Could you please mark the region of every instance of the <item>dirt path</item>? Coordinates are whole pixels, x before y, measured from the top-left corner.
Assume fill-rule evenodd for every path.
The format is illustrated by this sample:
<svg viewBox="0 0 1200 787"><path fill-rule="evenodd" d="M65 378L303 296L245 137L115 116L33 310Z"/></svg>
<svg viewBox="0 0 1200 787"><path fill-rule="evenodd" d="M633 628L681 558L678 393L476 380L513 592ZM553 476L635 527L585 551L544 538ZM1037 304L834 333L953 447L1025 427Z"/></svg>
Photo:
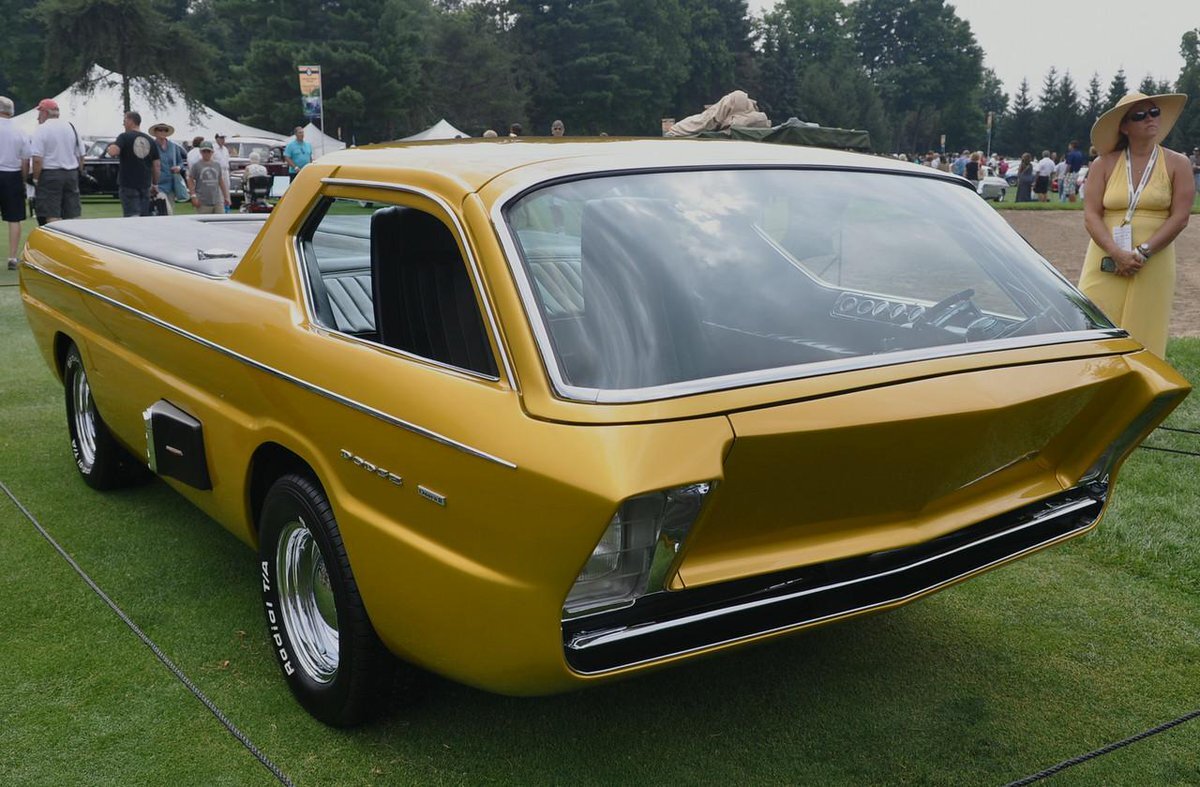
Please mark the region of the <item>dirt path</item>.
<svg viewBox="0 0 1200 787"><path fill-rule="evenodd" d="M1081 211L1025 211L1005 210L1000 214L1062 273L1073 283L1077 283L1088 240ZM1177 267L1177 279L1171 325L1171 335L1200 337L1200 216L1193 216L1188 226L1176 241Z"/></svg>

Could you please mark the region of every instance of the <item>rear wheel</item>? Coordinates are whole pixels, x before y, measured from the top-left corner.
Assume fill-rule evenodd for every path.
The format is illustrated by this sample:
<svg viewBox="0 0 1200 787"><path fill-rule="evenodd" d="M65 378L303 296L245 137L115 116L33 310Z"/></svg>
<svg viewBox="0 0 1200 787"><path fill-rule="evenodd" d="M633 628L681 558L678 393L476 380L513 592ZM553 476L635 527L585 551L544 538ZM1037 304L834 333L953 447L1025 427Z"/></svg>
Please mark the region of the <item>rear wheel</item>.
<svg viewBox="0 0 1200 787"><path fill-rule="evenodd" d="M99 490L113 489L140 480L148 475L145 467L117 443L97 410L81 354L73 343L67 350L64 366L66 412L72 450L79 473L88 485Z"/></svg>
<svg viewBox="0 0 1200 787"><path fill-rule="evenodd" d="M375 714L392 678L394 660L380 642L370 622L357 588L330 504L320 486L307 476L292 474L279 478L267 493L260 518L260 563L263 600L271 643L277 661L294 696L317 719L334 726L353 726Z"/></svg>

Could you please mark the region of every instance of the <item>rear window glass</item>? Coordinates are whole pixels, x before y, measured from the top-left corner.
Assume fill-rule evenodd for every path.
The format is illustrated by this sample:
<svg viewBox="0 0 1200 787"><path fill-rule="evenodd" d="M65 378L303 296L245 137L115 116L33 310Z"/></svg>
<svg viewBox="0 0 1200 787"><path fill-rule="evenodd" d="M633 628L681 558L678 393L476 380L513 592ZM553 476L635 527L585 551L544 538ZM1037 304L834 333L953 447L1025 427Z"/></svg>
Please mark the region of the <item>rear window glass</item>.
<svg viewBox="0 0 1200 787"><path fill-rule="evenodd" d="M763 372L782 378L798 367L922 350L965 351L984 343L1046 341L1045 337L1111 327L1101 313L1067 283L971 190L937 179L868 172L793 170L735 170L634 174L557 183L521 196L503 212L520 253L521 272L546 356L560 387L574 390L629 391Z"/></svg>

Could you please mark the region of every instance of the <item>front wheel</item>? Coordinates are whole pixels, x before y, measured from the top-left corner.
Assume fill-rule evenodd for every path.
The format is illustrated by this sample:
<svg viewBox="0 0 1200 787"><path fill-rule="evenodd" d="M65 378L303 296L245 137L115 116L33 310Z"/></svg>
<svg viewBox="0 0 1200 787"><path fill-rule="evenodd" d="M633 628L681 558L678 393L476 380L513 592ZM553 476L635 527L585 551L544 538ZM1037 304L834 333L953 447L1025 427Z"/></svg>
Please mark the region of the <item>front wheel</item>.
<svg viewBox="0 0 1200 787"><path fill-rule="evenodd" d="M80 351L72 343L67 351L63 369L67 421L72 451L79 472L86 483L94 489L107 490L127 485L148 476L146 469L115 440L97 409L92 395L92 391Z"/></svg>
<svg viewBox="0 0 1200 787"><path fill-rule="evenodd" d="M357 588L331 506L320 486L311 478L294 474L279 478L267 493L260 518L260 563L263 601L271 645L288 686L302 706L323 723L340 727L356 725L375 713L391 679L394 661L380 642L370 622Z"/></svg>

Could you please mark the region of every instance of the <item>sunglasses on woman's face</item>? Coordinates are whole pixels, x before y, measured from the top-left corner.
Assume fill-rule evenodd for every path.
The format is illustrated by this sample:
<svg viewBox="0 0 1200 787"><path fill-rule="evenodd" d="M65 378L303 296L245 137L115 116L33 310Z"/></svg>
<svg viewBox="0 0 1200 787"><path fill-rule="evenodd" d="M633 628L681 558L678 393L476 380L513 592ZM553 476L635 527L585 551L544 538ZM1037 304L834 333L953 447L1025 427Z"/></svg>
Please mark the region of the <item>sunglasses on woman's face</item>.
<svg viewBox="0 0 1200 787"><path fill-rule="evenodd" d="M1127 120L1134 122L1141 122L1148 118L1158 118L1161 114L1161 109L1155 106L1144 110L1139 110L1131 113L1127 116Z"/></svg>

